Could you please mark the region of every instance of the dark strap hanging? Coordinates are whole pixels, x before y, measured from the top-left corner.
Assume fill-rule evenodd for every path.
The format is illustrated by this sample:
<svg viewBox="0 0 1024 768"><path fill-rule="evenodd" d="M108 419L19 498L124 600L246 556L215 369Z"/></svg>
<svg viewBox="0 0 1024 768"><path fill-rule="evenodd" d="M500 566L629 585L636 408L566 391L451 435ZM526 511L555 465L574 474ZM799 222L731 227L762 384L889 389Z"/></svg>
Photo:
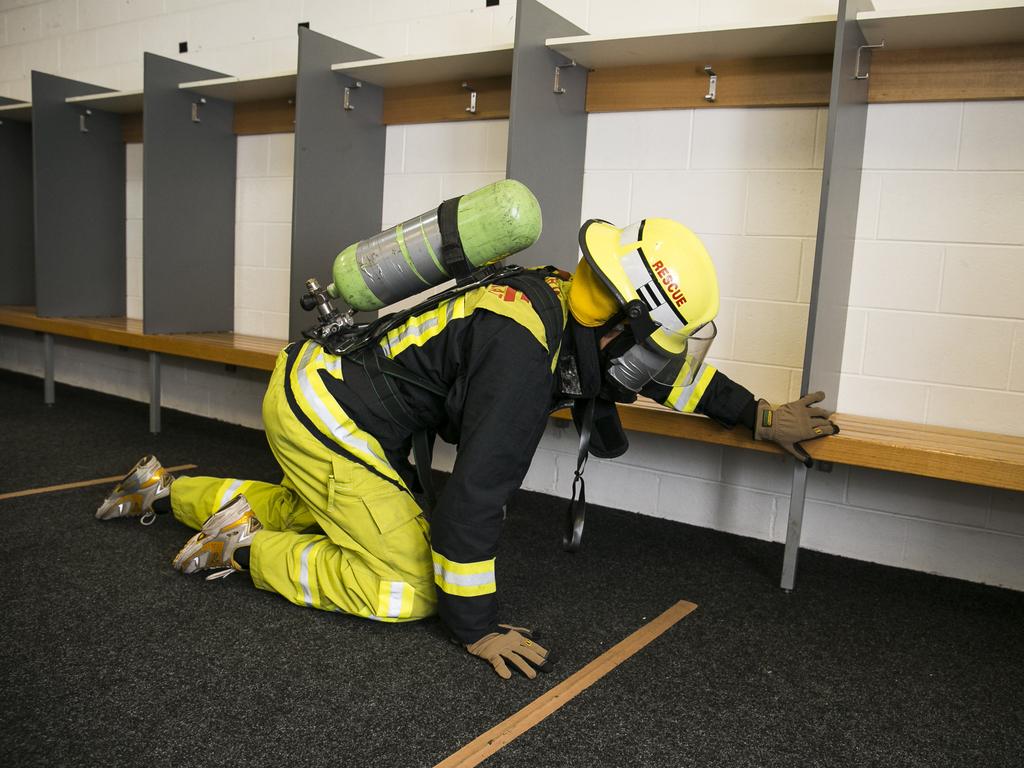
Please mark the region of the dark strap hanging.
<svg viewBox="0 0 1024 768"><path fill-rule="evenodd" d="M424 429L413 432L412 441L413 455L417 476L424 495L428 512L432 512L436 505L437 498L431 471L434 434Z"/></svg>
<svg viewBox="0 0 1024 768"><path fill-rule="evenodd" d="M589 454L589 446L595 410L596 400L592 398L586 402L583 418L579 428L580 439L577 463L572 488L572 494L566 516L566 531L563 537L563 548L569 552L577 552L580 548L586 513L585 482L583 475ZM577 486L580 492L577 497Z"/></svg>

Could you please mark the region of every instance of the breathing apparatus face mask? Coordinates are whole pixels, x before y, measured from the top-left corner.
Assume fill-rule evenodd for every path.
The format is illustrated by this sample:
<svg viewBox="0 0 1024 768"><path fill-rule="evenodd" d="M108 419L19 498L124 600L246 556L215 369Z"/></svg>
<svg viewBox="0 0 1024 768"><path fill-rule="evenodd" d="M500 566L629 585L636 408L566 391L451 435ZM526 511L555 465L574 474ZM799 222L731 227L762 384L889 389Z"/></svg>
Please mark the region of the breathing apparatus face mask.
<svg viewBox="0 0 1024 768"><path fill-rule="evenodd" d="M650 343L638 342L629 323L622 324L620 333L607 344L602 354L602 365L605 387L617 395L614 399L620 402L632 402L621 398L633 397L652 382L666 387L691 386L718 331L712 320L700 327L688 337L683 353L670 356Z"/></svg>

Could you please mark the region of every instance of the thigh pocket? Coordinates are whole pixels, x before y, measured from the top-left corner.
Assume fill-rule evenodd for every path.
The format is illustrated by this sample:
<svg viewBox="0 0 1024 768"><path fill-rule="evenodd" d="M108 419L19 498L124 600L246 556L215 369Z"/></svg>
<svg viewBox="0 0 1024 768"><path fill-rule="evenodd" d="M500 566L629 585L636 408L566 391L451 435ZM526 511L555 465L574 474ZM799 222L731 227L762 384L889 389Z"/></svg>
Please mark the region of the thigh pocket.
<svg viewBox="0 0 1024 768"><path fill-rule="evenodd" d="M330 516L370 557L370 565L384 576L394 571L417 580L432 580L432 571L426 525L419 507L410 495L360 466L337 459L330 497Z"/></svg>

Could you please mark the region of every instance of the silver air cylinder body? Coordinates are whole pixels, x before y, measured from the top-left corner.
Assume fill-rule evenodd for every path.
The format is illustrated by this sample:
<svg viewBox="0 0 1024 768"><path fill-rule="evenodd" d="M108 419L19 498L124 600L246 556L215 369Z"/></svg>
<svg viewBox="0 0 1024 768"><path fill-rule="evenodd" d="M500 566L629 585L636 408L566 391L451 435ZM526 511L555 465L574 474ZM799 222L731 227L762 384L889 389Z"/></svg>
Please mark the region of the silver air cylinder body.
<svg viewBox="0 0 1024 768"><path fill-rule="evenodd" d="M401 224L351 245L336 257L332 270L333 283L327 288L332 296L343 298L352 309L367 311L376 310L442 283L449 278L442 252L443 234L438 209L432 209ZM449 201L455 214L452 224L467 263L473 268L485 266L532 245L541 233L541 214L539 204L530 190L517 180L505 179Z"/></svg>

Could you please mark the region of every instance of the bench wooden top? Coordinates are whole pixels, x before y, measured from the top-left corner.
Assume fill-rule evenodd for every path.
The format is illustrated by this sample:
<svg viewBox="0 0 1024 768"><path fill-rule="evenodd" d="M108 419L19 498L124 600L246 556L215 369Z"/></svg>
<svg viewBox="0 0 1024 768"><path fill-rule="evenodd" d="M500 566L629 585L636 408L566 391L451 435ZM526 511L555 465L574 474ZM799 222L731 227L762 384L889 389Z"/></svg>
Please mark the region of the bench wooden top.
<svg viewBox="0 0 1024 768"><path fill-rule="evenodd" d="M816 460L933 477L1024 492L1024 438L1019 437L836 413L835 420L842 428L839 435L803 444ZM229 333L177 334L143 334L141 321L118 318L39 318L32 307L0 307L0 325L83 339L125 347L269 371L285 341ZM635 405L619 407L625 429L767 452L781 451L775 444L754 441L743 429L726 430L705 417L677 413L651 402L639 401ZM568 411L556 413L556 418L568 419Z"/></svg>
<svg viewBox="0 0 1024 768"><path fill-rule="evenodd" d="M806 442L802 445L815 460L905 473L1020 491L1024 491L1024 437L881 419L837 412L833 418L840 428L840 434L823 439ZM767 452L782 452L778 445L754 440L747 430L740 428L728 430L705 417L678 413L650 401L638 401L635 405L619 407L622 422L625 429ZM555 416L568 419L568 411Z"/></svg>
<svg viewBox="0 0 1024 768"><path fill-rule="evenodd" d="M58 318L37 316L33 307L1 306L0 311L0 325L13 327L110 344L124 347L269 371L273 369L277 355L285 345L285 341L231 333L163 334L143 334L142 321L118 317L96 318Z"/></svg>

